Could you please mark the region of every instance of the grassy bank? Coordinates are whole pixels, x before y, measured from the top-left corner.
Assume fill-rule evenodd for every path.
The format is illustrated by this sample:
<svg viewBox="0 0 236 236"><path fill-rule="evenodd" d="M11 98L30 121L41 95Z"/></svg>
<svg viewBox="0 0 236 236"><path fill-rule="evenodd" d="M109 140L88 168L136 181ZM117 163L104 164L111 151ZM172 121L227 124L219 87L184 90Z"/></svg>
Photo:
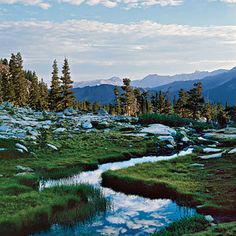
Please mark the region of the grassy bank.
<svg viewBox="0 0 236 236"><path fill-rule="evenodd" d="M5 179L5 186L1 185L0 190L0 235L27 235L36 231L49 228L52 223L71 224L76 220L83 219L90 217L98 212L106 209L107 204L100 191L86 185L55 187L38 192L38 179L33 175L24 175L11 180L11 184Z"/></svg>
<svg viewBox="0 0 236 236"><path fill-rule="evenodd" d="M205 218L206 217L199 215L197 215L190 218L184 218L178 221L171 224L167 227L153 234L153 236L185 236L189 235L200 236L234 236L236 233L236 222L224 223L219 224L212 226L209 223Z"/></svg>
<svg viewBox="0 0 236 236"><path fill-rule="evenodd" d="M224 158L216 159L202 160L195 154L167 161L152 163L139 164L135 166L115 171L108 171L103 174L103 184L121 191L126 190L126 191L146 196L150 195L150 197L167 197L177 201L179 203L189 204L191 206L196 206L199 213L204 213L211 214L221 220L230 219L235 216L236 212L235 206L236 202L235 196L236 192L236 165L235 156L225 156ZM199 164L204 165L203 167L194 165Z"/></svg>
<svg viewBox="0 0 236 236"><path fill-rule="evenodd" d="M88 170L95 169L98 164L112 161L125 160L133 156L138 156L143 155L150 151L155 144L152 140L141 137L125 136L118 132L114 132L106 133L97 131L88 133L70 134L55 135L49 134L42 149L39 145L31 142L22 142L35 155L24 154L23 156L21 153L17 154L13 150L10 154L6 155L6 153L0 152L0 174L10 177L16 174L16 166L19 165L30 167L42 176L47 177L52 177L54 178L68 176L78 172L80 170ZM15 140L0 140L0 147L14 148ZM54 151L45 144L54 144L58 149L58 151Z"/></svg>

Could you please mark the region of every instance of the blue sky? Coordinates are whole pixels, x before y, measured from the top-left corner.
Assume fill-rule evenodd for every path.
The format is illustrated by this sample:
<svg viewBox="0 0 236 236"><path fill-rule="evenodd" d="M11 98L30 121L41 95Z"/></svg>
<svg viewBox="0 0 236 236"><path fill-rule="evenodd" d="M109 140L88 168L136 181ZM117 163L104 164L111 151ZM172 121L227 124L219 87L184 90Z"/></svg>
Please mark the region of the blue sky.
<svg viewBox="0 0 236 236"><path fill-rule="evenodd" d="M72 76L75 81L89 80L103 78L108 78L113 76L128 77L132 79L140 79L149 73L172 74L184 72L192 72L196 70L212 70L220 68L230 68L236 65L236 0L120 0L116 1L110 0L0 0L0 57L8 57L13 52L19 51L23 54L25 68L36 70L37 74L48 81L50 80L51 64L55 57L61 65L64 57L68 57L71 67Z"/></svg>

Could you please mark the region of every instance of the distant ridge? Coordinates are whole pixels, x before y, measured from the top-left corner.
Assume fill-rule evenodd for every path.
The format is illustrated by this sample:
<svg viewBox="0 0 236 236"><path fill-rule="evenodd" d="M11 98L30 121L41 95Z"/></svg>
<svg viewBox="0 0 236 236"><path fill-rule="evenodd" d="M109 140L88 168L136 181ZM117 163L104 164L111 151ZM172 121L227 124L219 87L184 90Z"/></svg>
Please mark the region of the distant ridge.
<svg viewBox="0 0 236 236"><path fill-rule="evenodd" d="M179 81L185 81L202 79L205 77L212 76L225 72L227 72L227 70L219 69L221 70L216 70L211 72L205 71L195 71L194 73L186 74L179 74L171 76L167 75L162 75L152 74L148 75L142 79L140 80L135 80L131 81L132 86L142 88L152 88L168 84L172 82ZM118 77L111 77L113 78L88 81L75 82L74 85L75 88L82 88L88 86L92 87L93 86L97 86L106 84L108 85L121 86L122 84L122 79Z"/></svg>
<svg viewBox="0 0 236 236"><path fill-rule="evenodd" d="M150 93L162 90L163 91L168 91L172 99L174 95L178 95L178 91L182 88L188 90L192 88L194 83L201 81L203 86L203 93L206 99L215 102L220 102L224 104L227 100L231 105L236 104L236 67L230 70L219 70L223 73L218 73L219 71L214 75L207 76L202 79L191 80L185 81L177 81L153 88L148 89ZM74 92L76 96L77 100L85 100L94 102L97 101L101 104L106 104L114 102L114 85L109 85L104 84L100 85L92 86L88 86L81 88L74 88Z"/></svg>
<svg viewBox="0 0 236 236"><path fill-rule="evenodd" d="M109 79L105 79L97 80L87 81L75 82L74 85L75 88L82 88L88 86L97 86L105 84L110 85L114 85L121 86L122 84L122 79L121 79L118 77L113 77Z"/></svg>

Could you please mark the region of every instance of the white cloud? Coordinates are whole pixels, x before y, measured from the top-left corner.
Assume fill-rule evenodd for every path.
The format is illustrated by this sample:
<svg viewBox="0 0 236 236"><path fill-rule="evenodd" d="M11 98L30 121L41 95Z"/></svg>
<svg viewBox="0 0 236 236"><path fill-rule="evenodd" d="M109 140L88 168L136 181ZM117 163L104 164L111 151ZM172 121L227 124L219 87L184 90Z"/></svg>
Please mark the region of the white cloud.
<svg viewBox="0 0 236 236"><path fill-rule="evenodd" d="M75 80L82 79L80 80L109 77L114 75L123 76L137 77L140 78L149 73L159 73L170 74L182 72L188 72L196 70L215 69L222 67L232 67L236 65L236 26L220 26L196 27L185 25L170 24L166 25L156 22L148 21L126 24L105 23L96 21L80 20L69 20L59 23L47 21L28 21L0 22L0 49L1 53L0 57L8 57L10 53L20 51L23 55L26 67L37 71L41 75L46 78L50 78L51 68L51 64L54 58L61 60L67 55L72 66L72 73Z"/></svg>
<svg viewBox="0 0 236 236"><path fill-rule="evenodd" d="M28 6L37 6L43 9L47 9L50 8L51 5L47 2L43 0L0 0L0 4L22 4Z"/></svg>
<svg viewBox="0 0 236 236"><path fill-rule="evenodd" d="M123 6L128 9L131 8L138 8L152 6L156 5L167 6L175 6L179 5L184 1L182 0L60 0L58 1L70 4L75 5L87 4L93 6L98 5L102 5L109 8L113 8L119 5L119 6Z"/></svg>
<svg viewBox="0 0 236 236"><path fill-rule="evenodd" d="M235 4L236 2L236 0L219 0L222 2L233 4Z"/></svg>

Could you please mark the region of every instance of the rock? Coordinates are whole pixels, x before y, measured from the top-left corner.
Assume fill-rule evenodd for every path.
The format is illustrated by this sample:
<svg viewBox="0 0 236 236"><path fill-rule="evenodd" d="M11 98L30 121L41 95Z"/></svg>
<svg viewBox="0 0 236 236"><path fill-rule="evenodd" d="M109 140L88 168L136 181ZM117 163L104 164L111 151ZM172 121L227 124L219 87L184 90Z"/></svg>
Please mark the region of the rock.
<svg viewBox="0 0 236 236"><path fill-rule="evenodd" d="M66 131L66 128L58 128L54 130L53 133L62 133Z"/></svg>
<svg viewBox="0 0 236 236"><path fill-rule="evenodd" d="M15 143L17 144L15 146L19 149L24 150L22 151L28 152L27 146L26 148L24 145L23 145L19 143Z"/></svg>
<svg viewBox="0 0 236 236"><path fill-rule="evenodd" d="M204 164L196 163L194 163L189 166L196 167L204 167Z"/></svg>
<svg viewBox="0 0 236 236"><path fill-rule="evenodd" d="M147 133L161 135L169 135L174 136L176 135L176 131L173 129L167 126L160 124L153 124L146 128L144 128L140 131L143 133Z"/></svg>
<svg viewBox="0 0 236 236"><path fill-rule="evenodd" d="M2 106L5 108L9 109L13 108L13 106L10 102L6 101L2 103Z"/></svg>
<svg viewBox="0 0 236 236"><path fill-rule="evenodd" d="M71 108L67 108L63 111L64 115L69 116L73 116L71 115L77 114L77 111Z"/></svg>
<svg viewBox="0 0 236 236"><path fill-rule="evenodd" d="M19 149L15 149L19 152L22 153L24 153L24 150L17 148Z"/></svg>
<svg viewBox="0 0 236 236"><path fill-rule="evenodd" d="M232 149L227 153L230 154L235 154L236 152L236 148Z"/></svg>
<svg viewBox="0 0 236 236"><path fill-rule="evenodd" d="M102 109L100 109L97 111L98 115L107 116L109 116L109 114L106 110L101 108Z"/></svg>
<svg viewBox="0 0 236 236"><path fill-rule="evenodd" d="M236 134L232 134L218 133L214 132L212 133L208 133L204 134L204 137L208 139L214 139L218 140L227 139L236 139Z"/></svg>
<svg viewBox="0 0 236 236"><path fill-rule="evenodd" d="M199 156L199 158L203 159L207 159L220 158L222 157L223 151L222 153L218 153L204 156Z"/></svg>
<svg viewBox="0 0 236 236"><path fill-rule="evenodd" d="M162 141L168 142L169 143L173 146L176 146L176 144L173 137L171 136L159 136L158 139Z"/></svg>
<svg viewBox="0 0 236 236"><path fill-rule="evenodd" d="M217 148L205 148L204 147L203 152L208 153L217 153L223 151L221 149Z"/></svg>
<svg viewBox="0 0 236 236"><path fill-rule="evenodd" d="M213 222L214 220L214 218L210 215L206 215L205 218L209 223Z"/></svg>
<svg viewBox="0 0 236 236"><path fill-rule="evenodd" d="M181 141L185 143L187 143L191 141L187 136L183 136L185 137L182 137Z"/></svg>
<svg viewBox="0 0 236 236"><path fill-rule="evenodd" d="M169 149L174 149L174 146L170 144L168 144L165 146Z"/></svg>
<svg viewBox="0 0 236 236"><path fill-rule="evenodd" d="M25 167L20 165L17 165L16 168L17 171L32 172L35 171L33 169L29 167Z"/></svg>
<svg viewBox="0 0 236 236"><path fill-rule="evenodd" d="M52 150L57 151L58 151L58 148L55 146L51 144L47 144L47 146L51 148Z"/></svg>
<svg viewBox="0 0 236 236"><path fill-rule="evenodd" d="M104 129L109 128L110 125L109 124L107 121L103 121L103 122L97 124L96 128L99 129Z"/></svg>
<svg viewBox="0 0 236 236"><path fill-rule="evenodd" d="M85 129L89 129L93 128L92 124L90 123L92 122L86 121L82 123L82 128Z"/></svg>
<svg viewBox="0 0 236 236"><path fill-rule="evenodd" d="M11 131L11 128L9 126L5 125L1 125L0 128L0 132L6 133L5 132Z"/></svg>

